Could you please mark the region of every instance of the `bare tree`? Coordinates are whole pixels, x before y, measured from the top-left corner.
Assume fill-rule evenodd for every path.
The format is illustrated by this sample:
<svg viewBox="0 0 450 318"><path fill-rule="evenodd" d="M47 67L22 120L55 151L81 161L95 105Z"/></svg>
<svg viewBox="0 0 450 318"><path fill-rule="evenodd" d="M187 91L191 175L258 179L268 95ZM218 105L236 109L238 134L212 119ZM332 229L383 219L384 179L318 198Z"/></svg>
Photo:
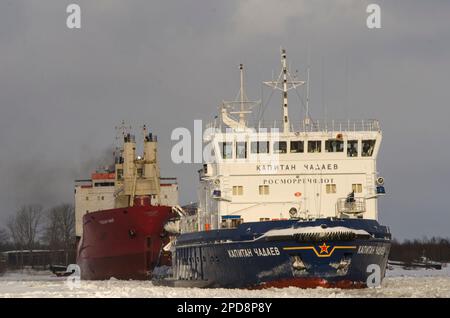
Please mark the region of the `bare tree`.
<svg viewBox="0 0 450 318"><path fill-rule="evenodd" d="M1 243L5 242L9 240L9 235L7 231L3 228L0 228L0 243Z"/></svg>
<svg viewBox="0 0 450 318"><path fill-rule="evenodd" d="M46 213L46 225L44 230L43 241L45 242L49 249L53 250L57 250L62 247L58 224L59 223L57 209L53 208Z"/></svg>
<svg viewBox="0 0 450 318"><path fill-rule="evenodd" d="M2 228L0 228L0 251L4 250L9 244L9 240L10 238L9 234L6 229Z"/></svg>
<svg viewBox="0 0 450 318"><path fill-rule="evenodd" d="M45 230L44 238L50 249L56 250L61 249L65 250L66 263L68 263L69 252L74 248L75 232L75 218L74 207L69 204L61 204L50 209L47 214L47 226Z"/></svg>
<svg viewBox="0 0 450 318"><path fill-rule="evenodd" d="M20 208L15 215L11 217L7 224L8 229L15 245L19 249L25 249L29 250L31 262L33 266L32 255L33 250L36 245L38 235L40 228L42 216L42 206L38 205L25 205Z"/></svg>

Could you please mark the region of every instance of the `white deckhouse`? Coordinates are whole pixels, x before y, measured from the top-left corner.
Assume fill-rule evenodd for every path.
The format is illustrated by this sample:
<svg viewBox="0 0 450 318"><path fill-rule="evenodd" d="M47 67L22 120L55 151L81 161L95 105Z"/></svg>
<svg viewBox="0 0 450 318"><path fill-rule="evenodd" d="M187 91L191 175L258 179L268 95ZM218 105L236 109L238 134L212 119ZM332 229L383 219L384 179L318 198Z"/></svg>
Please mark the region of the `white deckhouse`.
<svg viewBox="0 0 450 318"><path fill-rule="evenodd" d="M220 115L221 123L213 123L204 139L211 149L212 157L199 172L200 184L199 189L199 206L197 215L182 218L182 232L198 231L234 227L243 222L263 221L295 218L309 219L329 217L377 219L377 197L384 193L383 178L377 176L376 159L382 138L382 133L377 120L352 120L320 122L310 118L308 109L309 89L307 89L306 115L303 121L297 124L290 121L288 114L288 91L307 82L293 80L288 70L285 50L281 51L282 70L277 80L264 83L282 92L282 120L268 125L261 122L251 125L246 118L255 102L248 101L244 93L243 80L243 67L240 65L241 77L240 100L236 102L223 102ZM239 110L233 109L235 105L240 106Z"/></svg>

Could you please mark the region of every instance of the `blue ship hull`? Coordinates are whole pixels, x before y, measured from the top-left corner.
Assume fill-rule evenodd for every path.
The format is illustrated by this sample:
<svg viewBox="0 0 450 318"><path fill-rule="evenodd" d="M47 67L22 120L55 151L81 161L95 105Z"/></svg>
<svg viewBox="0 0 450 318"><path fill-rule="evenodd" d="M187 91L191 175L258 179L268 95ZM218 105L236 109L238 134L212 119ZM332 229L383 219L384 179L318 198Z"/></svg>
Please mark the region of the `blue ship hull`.
<svg viewBox="0 0 450 318"><path fill-rule="evenodd" d="M172 267L164 276L154 277L154 284L181 287L228 288L258 288L294 286L299 287L332 287L349 288L366 287L368 280L375 284L381 282L386 270L391 238L388 228L373 220L353 219L319 219L312 221L272 221L241 224L237 229L226 229L182 234L177 238L175 250L172 260ZM351 231L335 231L325 234L302 232L305 227L322 229L345 228ZM276 235L266 235L274 230L289 230L285 232L276 231Z"/></svg>

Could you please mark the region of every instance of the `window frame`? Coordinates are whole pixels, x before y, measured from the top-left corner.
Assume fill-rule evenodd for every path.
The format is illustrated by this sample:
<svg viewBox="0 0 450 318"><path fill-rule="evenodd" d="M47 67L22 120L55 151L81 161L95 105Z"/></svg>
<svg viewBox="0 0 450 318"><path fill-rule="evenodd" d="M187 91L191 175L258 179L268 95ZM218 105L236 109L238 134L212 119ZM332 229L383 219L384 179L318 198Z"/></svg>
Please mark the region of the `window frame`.
<svg viewBox="0 0 450 318"><path fill-rule="evenodd" d="M243 186L241 185L235 185L233 186L232 187L232 195L235 196L242 196L244 191L243 190Z"/></svg>
<svg viewBox="0 0 450 318"><path fill-rule="evenodd" d="M287 141L274 141L273 143L272 150L274 154L286 154L287 152ZM284 144L284 153L283 150L282 152L280 147L276 148L276 145L280 146L278 145L283 144Z"/></svg>
<svg viewBox="0 0 450 318"><path fill-rule="evenodd" d="M363 193L363 187L362 183L353 183L352 186L352 193L354 190L354 193Z"/></svg>
<svg viewBox="0 0 450 318"><path fill-rule="evenodd" d="M328 139L326 140L325 141L325 152L328 153L343 153L344 151L344 142L343 140L333 139ZM340 151L337 144L336 146L336 151L333 150L332 143L335 142L341 145ZM331 146L331 150L330 151L329 146Z"/></svg>
<svg viewBox="0 0 450 318"><path fill-rule="evenodd" d="M322 140L308 140L308 153L321 153L322 151ZM310 150L311 148L312 143L316 143L316 147L318 142L320 146L318 148L314 148L319 150L317 151L312 151Z"/></svg>
<svg viewBox="0 0 450 318"><path fill-rule="evenodd" d="M269 154L270 152L270 145L269 141L251 141L250 148L251 155L252 154ZM261 152L260 145L261 144L262 144L265 143L267 148L267 152ZM254 149L253 145L256 144L256 152L254 152Z"/></svg>
<svg viewBox="0 0 450 318"><path fill-rule="evenodd" d="M219 148L221 155L222 160L233 159L233 142L227 141L223 141L219 142ZM226 157L225 154L226 154L225 151L227 145L230 145L230 148L231 152L230 157Z"/></svg>
<svg viewBox="0 0 450 318"><path fill-rule="evenodd" d="M247 159L248 155L248 148L247 141L236 141L235 146L236 159ZM238 152L239 145L241 145L244 144L244 157L239 156L239 150Z"/></svg>
<svg viewBox="0 0 450 318"><path fill-rule="evenodd" d="M376 143L376 139L365 139L361 141L361 157L369 157L373 156L374 151L375 149ZM364 148L365 142L371 142L371 146L370 144L369 147L368 151L371 150L370 153L365 153Z"/></svg>
<svg viewBox="0 0 450 318"><path fill-rule="evenodd" d="M270 195L270 190L269 185L259 185L259 195Z"/></svg>
<svg viewBox="0 0 450 318"><path fill-rule="evenodd" d="M337 192L337 184L333 183L331 184L326 184L326 193L329 194L336 194Z"/></svg>
<svg viewBox="0 0 450 318"><path fill-rule="evenodd" d="M290 151L288 152L293 153L304 153L304 141L302 140L291 140L290 143ZM293 143L300 143L298 144L302 146L298 149L301 151L292 151L293 149Z"/></svg>
<svg viewBox="0 0 450 318"><path fill-rule="evenodd" d="M347 157L353 158L354 157L358 157L359 155L359 140L357 139L353 139L351 140L347 140ZM356 147L353 147L356 151L355 155L350 155L349 150L350 150L349 145L351 144L355 144L356 142Z"/></svg>

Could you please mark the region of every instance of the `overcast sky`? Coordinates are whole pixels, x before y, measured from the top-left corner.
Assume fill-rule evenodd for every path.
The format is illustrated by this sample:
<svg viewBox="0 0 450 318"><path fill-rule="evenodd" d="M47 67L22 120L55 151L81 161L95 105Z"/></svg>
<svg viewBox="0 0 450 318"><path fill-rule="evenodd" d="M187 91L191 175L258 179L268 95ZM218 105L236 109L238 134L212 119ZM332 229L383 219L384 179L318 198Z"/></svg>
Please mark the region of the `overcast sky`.
<svg viewBox="0 0 450 318"><path fill-rule="evenodd" d="M73 201L73 179L88 177L91 170L111 155L111 146L115 140L115 127L123 120L137 128L146 122L159 137L162 175L179 177L182 204L196 200L197 166L187 164L178 166L170 162L171 132L175 127L193 128L193 119L212 120L222 99L233 99L238 90L238 63L246 64L247 96L256 99L261 98L261 81L270 79L279 68L279 50L282 45L287 49L289 64L304 77L307 65L311 64L311 113L314 118L376 118L381 121L384 137L378 163L379 172L386 180L388 195L380 200L380 221L390 226L395 238L410 238L437 235L450 237L450 210L447 196L450 189L450 1L394 0L344 0L340 1L318 0L159 1L105 0L49 1L0 0L0 225L21 204L40 203L47 207L57 203ZM366 26L366 7L371 1L381 5L382 29L370 31ZM66 26L66 8L69 3L78 3L82 10L81 30L69 30ZM265 111L266 119L279 119L278 95ZM297 99L291 99L291 121L300 120L301 107Z"/></svg>

